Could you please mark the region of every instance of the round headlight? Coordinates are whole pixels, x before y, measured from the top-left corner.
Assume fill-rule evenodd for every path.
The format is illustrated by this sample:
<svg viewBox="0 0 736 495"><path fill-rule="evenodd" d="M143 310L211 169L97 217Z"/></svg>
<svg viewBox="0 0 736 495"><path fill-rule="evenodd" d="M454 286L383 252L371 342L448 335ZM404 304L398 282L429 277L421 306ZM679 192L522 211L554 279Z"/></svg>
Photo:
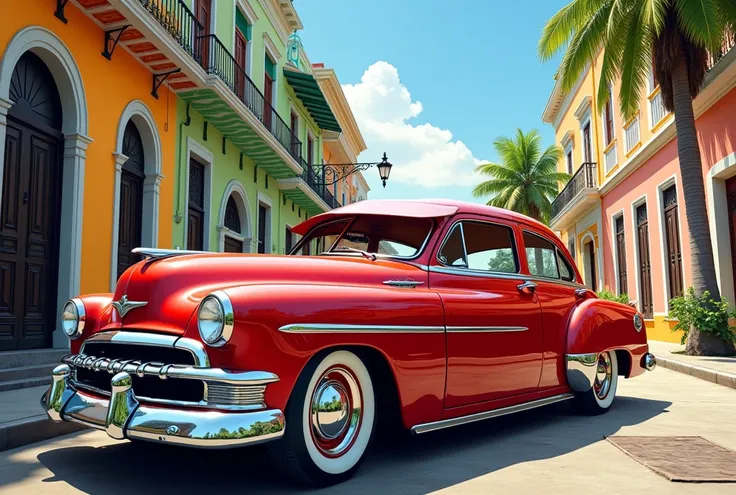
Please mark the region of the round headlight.
<svg viewBox="0 0 736 495"><path fill-rule="evenodd" d="M231 339L234 323L234 312L229 298L223 291L216 291L204 298L200 305L198 313L198 327L200 335L205 343L210 346L217 347L225 345Z"/></svg>
<svg viewBox="0 0 736 495"><path fill-rule="evenodd" d="M77 297L66 302L63 308L61 318L62 328L65 334L71 339L75 339L81 336L84 328L86 315L83 302Z"/></svg>
<svg viewBox="0 0 736 495"><path fill-rule="evenodd" d="M635 328L637 332L641 331L643 327L643 321L641 315L638 313L636 313L633 318L633 323Z"/></svg>

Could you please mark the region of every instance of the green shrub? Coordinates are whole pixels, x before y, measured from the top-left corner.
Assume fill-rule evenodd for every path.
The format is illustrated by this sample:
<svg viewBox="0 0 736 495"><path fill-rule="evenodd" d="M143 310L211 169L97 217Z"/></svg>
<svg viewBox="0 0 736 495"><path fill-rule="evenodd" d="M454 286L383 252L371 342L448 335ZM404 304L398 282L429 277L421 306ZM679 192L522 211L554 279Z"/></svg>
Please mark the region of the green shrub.
<svg viewBox="0 0 736 495"><path fill-rule="evenodd" d="M726 300L714 301L707 290L698 298L691 286L684 295L670 300L670 307L669 318L679 320L673 331L683 331L681 343L685 343L691 326L695 327L701 331L716 334L728 341L735 341L734 331L736 327L730 327L728 319L736 314L729 309L729 304Z"/></svg>
<svg viewBox="0 0 736 495"><path fill-rule="evenodd" d="M607 300L610 300L624 304L629 304L629 298L627 294L615 295L614 293L604 289L599 291L596 293L599 298Z"/></svg>

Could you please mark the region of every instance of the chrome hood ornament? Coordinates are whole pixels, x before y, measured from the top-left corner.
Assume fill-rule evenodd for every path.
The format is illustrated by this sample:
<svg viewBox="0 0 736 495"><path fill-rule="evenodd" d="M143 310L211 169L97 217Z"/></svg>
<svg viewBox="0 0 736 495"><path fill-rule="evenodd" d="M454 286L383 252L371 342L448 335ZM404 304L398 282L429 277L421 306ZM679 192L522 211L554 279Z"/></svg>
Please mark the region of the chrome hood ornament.
<svg viewBox="0 0 736 495"><path fill-rule="evenodd" d="M112 305L117 311L121 319L124 318L127 313L134 309L142 307L147 305L147 302L129 301L127 295L123 295L118 301L113 301Z"/></svg>

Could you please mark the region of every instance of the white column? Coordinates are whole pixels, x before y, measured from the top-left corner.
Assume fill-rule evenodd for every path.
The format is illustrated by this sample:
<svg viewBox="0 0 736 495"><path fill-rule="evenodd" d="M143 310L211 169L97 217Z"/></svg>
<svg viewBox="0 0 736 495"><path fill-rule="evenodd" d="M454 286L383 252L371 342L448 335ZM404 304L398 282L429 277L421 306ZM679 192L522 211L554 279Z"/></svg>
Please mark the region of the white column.
<svg viewBox="0 0 736 495"><path fill-rule="evenodd" d="M85 165L87 145L92 142L92 138L79 134L69 134L64 136L63 173L63 187L61 213L61 230L59 252L59 268L57 310L57 315L59 315L66 300L79 294L80 290L80 276L82 261L82 233ZM55 329L53 336L53 346L59 348L68 348L69 340L62 332Z"/></svg>
<svg viewBox="0 0 736 495"><path fill-rule="evenodd" d="M110 291L114 292L117 280L117 264L119 232L120 204L120 194L122 167L124 163L128 160L127 156L121 153L113 153L115 168L115 172L113 196L112 242L111 253Z"/></svg>

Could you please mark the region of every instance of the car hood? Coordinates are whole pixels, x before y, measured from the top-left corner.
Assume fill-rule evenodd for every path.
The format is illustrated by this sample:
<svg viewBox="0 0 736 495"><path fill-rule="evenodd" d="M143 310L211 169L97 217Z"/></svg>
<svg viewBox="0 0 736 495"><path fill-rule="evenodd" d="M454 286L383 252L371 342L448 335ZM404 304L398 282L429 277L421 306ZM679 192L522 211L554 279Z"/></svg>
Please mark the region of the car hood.
<svg viewBox="0 0 736 495"><path fill-rule="evenodd" d="M382 259L372 261L362 257L334 256L317 256L313 257L234 254L198 254L146 260L131 267L120 277L112 301L120 301L124 296L132 309L121 319L117 311L112 312L111 319L105 329L118 328L133 331L150 331L180 335L184 333L201 300L212 291L248 285L294 283L308 286L313 284L383 286L385 281L407 279L426 282L427 273L412 264ZM132 303L141 303L134 308Z"/></svg>

